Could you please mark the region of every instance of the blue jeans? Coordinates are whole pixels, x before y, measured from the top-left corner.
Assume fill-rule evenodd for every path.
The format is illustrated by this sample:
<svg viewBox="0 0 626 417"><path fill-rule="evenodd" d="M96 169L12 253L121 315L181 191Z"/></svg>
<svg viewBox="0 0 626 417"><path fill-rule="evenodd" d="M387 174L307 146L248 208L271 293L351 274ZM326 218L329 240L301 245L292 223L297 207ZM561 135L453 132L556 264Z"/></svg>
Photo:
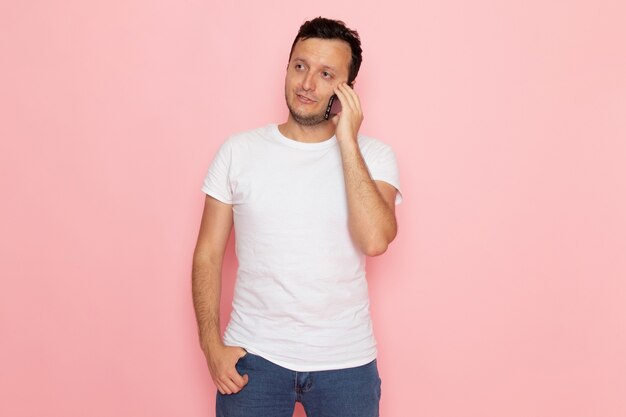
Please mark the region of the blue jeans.
<svg viewBox="0 0 626 417"><path fill-rule="evenodd" d="M273 363L260 356L248 352L236 363L236 369L241 375L248 374L249 378L248 383L239 392L232 394L221 394L218 389L216 399L216 417L293 417L295 402L301 402L308 417L379 417L379 401L381 397L381 381L378 372L376 359L369 363L361 366L335 370L304 372L296 372Z"/></svg>

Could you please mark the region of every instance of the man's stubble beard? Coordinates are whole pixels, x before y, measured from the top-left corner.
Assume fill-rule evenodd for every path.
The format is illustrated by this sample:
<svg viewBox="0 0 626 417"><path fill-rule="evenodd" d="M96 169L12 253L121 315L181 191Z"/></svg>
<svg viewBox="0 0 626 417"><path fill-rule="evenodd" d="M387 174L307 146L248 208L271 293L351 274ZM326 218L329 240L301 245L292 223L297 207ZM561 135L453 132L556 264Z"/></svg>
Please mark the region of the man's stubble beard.
<svg viewBox="0 0 626 417"><path fill-rule="evenodd" d="M324 118L325 110L317 114L313 114L306 116L299 114L294 110L290 104L288 99L287 92L285 92L285 98L287 106L291 115L295 122L301 125L308 126L313 126L321 123L327 121Z"/></svg>

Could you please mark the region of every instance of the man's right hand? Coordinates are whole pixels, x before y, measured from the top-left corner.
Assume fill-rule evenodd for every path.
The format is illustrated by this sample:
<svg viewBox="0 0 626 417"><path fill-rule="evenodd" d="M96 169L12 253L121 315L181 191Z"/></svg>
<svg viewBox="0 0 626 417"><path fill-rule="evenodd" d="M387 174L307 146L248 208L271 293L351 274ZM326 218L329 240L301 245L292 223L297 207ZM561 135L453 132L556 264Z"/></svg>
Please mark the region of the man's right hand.
<svg viewBox="0 0 626 417"><path fill-rule="evenodd" d="M248 382L248 375L240 375L236 370L235 366L239 359L245 355L247 351L240 347L228 346L222 345L212 346L207 355L207 361L212 379L221 394L231 394L239 392Z"/></svg>

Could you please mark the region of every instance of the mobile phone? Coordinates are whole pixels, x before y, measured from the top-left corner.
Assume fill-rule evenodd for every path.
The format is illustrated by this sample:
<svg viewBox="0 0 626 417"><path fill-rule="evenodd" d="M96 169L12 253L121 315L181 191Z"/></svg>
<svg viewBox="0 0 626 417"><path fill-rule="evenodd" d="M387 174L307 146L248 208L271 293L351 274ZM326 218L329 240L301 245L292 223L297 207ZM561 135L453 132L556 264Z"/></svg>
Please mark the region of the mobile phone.
<svg viewBox="0 0 626 417"><path fill-rule="evenodd" d="M326 120L340 112L342 108L341 105L340 101L337 96L334 94L330 97L325 113L324 118Z"/></svg>

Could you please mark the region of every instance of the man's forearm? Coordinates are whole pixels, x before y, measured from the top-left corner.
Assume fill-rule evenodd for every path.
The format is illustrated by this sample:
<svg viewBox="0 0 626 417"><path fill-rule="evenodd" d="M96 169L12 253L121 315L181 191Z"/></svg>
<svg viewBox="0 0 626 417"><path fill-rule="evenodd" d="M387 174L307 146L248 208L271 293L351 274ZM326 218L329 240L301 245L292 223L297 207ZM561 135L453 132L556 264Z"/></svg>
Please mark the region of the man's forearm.
<svg viewBox="0 0 626 417"><path fill-rule="evenodd" d="M198 330L201 347L207 357L211 347L222 343L220 325L220 307L221 285L221 267L214 264L208 260L194 258L192 273L192 291L194 307L198 326Z"/></svg>
<svg viewBox="0 0 626 417"><path fill-rule="evenodd" d="M350 233L357 244L366 255L373 256L383 253L396 234L397 225L394 214L385 201L378 188L370 176L356 140L341 140L340 145L348 204Z"/></svg>

